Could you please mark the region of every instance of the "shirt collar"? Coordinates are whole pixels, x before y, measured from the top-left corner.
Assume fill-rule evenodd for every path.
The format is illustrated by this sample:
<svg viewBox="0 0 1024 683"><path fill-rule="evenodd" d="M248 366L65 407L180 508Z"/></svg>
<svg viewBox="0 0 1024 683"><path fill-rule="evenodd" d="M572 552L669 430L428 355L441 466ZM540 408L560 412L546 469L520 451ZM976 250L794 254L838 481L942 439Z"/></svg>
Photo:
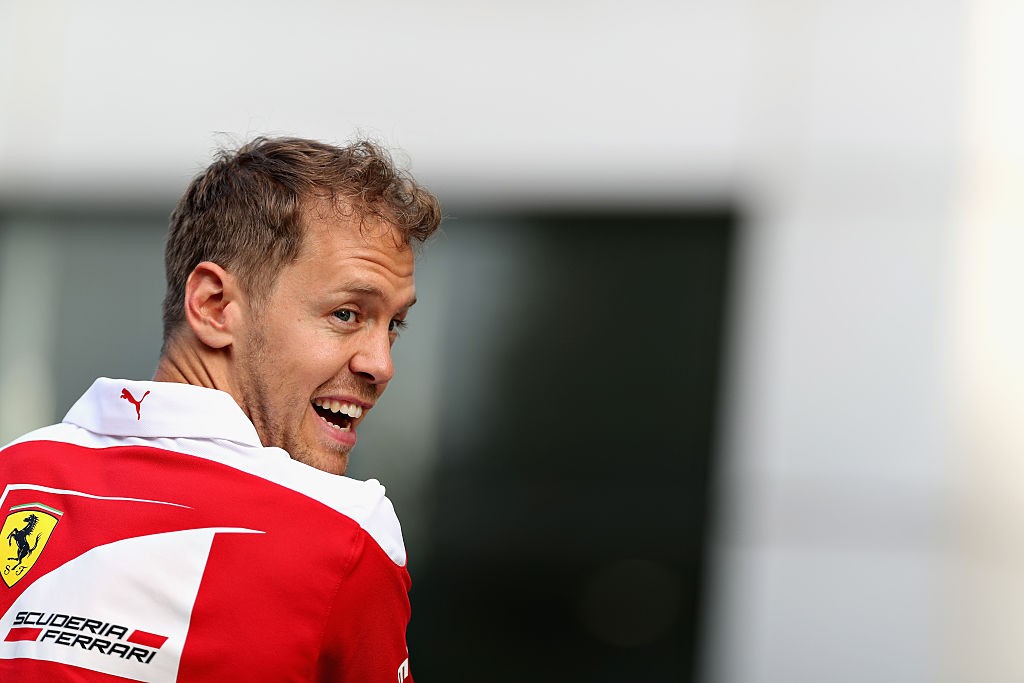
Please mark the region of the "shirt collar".
<svg viewBox="0 0 1024 683"><path fill-rule="evenodd" d="M99 378L68 412L62 422L74 424L97 433L118 436L219 439L224 439L252 446L262 446L254 426L231 396L222 391L187 384Z"/></svg>

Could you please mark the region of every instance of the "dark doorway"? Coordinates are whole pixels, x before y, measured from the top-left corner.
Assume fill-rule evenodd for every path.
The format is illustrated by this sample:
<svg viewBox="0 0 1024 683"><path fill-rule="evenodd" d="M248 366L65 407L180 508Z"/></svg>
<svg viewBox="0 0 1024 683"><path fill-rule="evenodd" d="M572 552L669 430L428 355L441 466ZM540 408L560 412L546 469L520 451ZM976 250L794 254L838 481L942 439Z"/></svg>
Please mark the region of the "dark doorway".
<svg viewBox="0 0 1024 683"><path fill-rule="evenodd" d="M730 261L736 233L734 216L725 212L623 212L566 213L448 224L449 240L478 245L480 250L464 249L448 280L444 386L439 463L431 490L431 546L427 563L414 564L413 619L408 635L415 677L423 681L630 681L692 681L699 647L701 605ZM478 336L483 320L500 331ZM518 253L518 267L497 256Z"/></svg>

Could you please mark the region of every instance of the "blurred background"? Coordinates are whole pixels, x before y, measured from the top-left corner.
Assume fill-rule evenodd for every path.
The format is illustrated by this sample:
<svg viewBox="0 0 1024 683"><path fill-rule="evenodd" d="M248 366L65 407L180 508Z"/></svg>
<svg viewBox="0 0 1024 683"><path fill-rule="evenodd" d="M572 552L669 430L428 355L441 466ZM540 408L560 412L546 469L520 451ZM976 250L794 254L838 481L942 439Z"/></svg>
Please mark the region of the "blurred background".
<svg viewBox="0 0 1024 683"><path fill-rule="evenodd" d="M261 134L299 135L339 143L363 133L390 145L445 204L445 233L424 248L418 270L419 303L396 350L398 376L361 436L349 474L383 480L403 521L414 583L409 643L417 681L693 681L701 683L1021 681L1024 670L1024 320L1017 305L1024 288L1024 47L1024 3L1007 0L659 0L472 3L456 0L135 3L122 0L0 0L0 443L60 417L96 376L149 378L159 350L163 230L178 195L216 150Z"/></svg>

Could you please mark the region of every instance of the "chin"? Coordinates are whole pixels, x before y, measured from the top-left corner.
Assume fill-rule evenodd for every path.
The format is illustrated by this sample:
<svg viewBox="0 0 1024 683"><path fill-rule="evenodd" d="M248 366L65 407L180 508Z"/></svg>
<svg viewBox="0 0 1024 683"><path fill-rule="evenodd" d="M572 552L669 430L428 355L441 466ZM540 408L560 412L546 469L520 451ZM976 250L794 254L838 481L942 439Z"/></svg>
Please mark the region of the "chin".
<svg viewBox="0 0 1024 683"><path fill-rule="evenodd" d="M318 468L329 473L341 476L346 473L348 464L348 454L346 453L330 464L333 466L329 468Z"/></svg>
<svg viewBox="0 0 1024 683"><path fill-rule="evenodd" d="M305 451L291 453L292 459L305 464L314 468L331 474L340 475L344 475L347 469L349 456L348 452L338 453L339 452Z"/></svg>

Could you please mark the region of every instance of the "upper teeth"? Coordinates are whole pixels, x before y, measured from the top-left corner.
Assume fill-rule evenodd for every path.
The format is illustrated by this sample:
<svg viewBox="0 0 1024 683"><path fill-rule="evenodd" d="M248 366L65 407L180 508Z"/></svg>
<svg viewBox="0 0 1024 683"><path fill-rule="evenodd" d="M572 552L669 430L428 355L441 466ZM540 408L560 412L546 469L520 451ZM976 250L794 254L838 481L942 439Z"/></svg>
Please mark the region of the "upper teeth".
<svg viewBox="0 0 1024 683"><path fill-rule="evenodd" d="M353 419L357 419L363 415L363 409L361 406L349 403L331 399L317 399L313 402L318 406L336 413L341 413Z"/></svg>

